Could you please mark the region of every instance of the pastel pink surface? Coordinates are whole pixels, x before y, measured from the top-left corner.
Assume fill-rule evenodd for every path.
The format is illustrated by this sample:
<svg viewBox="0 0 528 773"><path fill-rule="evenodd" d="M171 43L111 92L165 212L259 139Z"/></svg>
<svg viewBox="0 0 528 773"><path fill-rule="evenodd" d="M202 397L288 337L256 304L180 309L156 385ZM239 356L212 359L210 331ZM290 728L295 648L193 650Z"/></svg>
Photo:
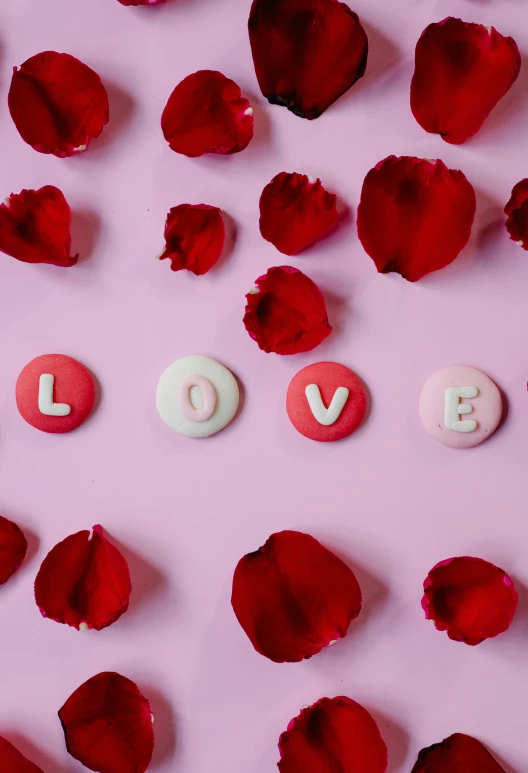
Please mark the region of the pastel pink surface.
<svg viewBox="0 0 528 773"><path fill-rule="evenodd" d="M18 378L16 386L16 403L21 416L35 428L48 433L65 433L74 430L84 422L92 411L95 399L95 388L92 376L84 365L72 358L61 354L50 354L36 357L24 367ZM42 413L39 408L39 383L41 374L50 374L54 376L53 395L53 403L64 403L70 406L71 410L67 416L53 416Z"/></svg>
<svg viewBox="0 0 528 773"><path fill-rule="evenodd" d="M249 4L240 0L170 0L157 7L126 8L115 0L6 0L0 4L2 198L12 192L53 183L63 190L73 211L72 245L82 258L72 269L26 265L0 255L0 512L20 525L31 541L25 564L0 590L4 667L0 672L0 732L47 773L87 773L67 754L56 711L80 684L100 671L115 670L134 680L152 703L157 744L149 773L273 773L278 759L277 738L300 708L326 695L348 695L372 712L389 747L389 773L410 773L419 750L459 730L481 739L512 773L528 772L525 697L528 691L526 616L519 613L508 632L473 649L450 642L425 622L420 605L423 578L446 555L481 555L508 570L517 586L528 585L528 519L526 515L528 255L508 239L502 211L527 155L528 66L473 140L458 148L422 131L409 109L415 43L426 25L450 15L494 26L528 52L528 5L518 0L471 2L464 0L356 0L349 2L369 34L370 52L366 76L320 118L310 123L263 101L254 75L247 31ZM308 531L352 566L364 593L363 613L346 639L304 663L281 666L253 653L230 607L231 580L238 559L281 529ZM480 197L471 243L451 266L412 285L395 276L379 276L356 238L356 211L364 175L389 153L441 158L451 168L462 168ZM351 209L336 231L290 262L321 285L335 331L312 353L287 358L261 353L242 325L246 291L277 259L277 252L258 232L258 201L264 185L283 168L320 177ZM84 154L63 160L36 153L21 140L6 110L11 67L49 48L74 54L99 73L110 95L110 123ZM31 590L40 562L56 542L100 520L129 563L134 587L129 610L117 624L99 632L81 632L41 619ZM188 159L169 150L158 124L168 94L183 77L204 67L220 70L239 84L255 109L255 137L245 151L227 158ZM417 406L422 385L441 365L455 362L474 363L505 389L509 417L491 441L467 453L449 452L422 429ZM154 406L157 380L168 364L192 351L210 355L232 369L243 387L244 410L224 431L195 444L167 428ZM347 441L312 443L293 429L284 407L287 384L301 368L319 359L349 363L368 386L373 400L367 423ZM96 374L102 393L96 412L76 431L51 438L22 421L13 398L18 373L38 352L67 352ZM178 202L208 200L231 215L238 231L235 244L208 275L174 274L156 264L167 211Z"/></svg>
<svg viewBox="0 0 528 773"><path fill-rule="evenodd" d="M479 370L466 366L451 366L438 371L429 378L422 389L419 405L420 417L424 428L438 441L444 445L454 448L470 448L478 445L491 436L499 425L502 417L502 398L499 390L492 380ZM472 407L472 412L459 416L463 420L475 420L478 428L469 432L458 432L447 427L445 423L445 397L448 387L464 387L472 386L478 388L478 395L470 399L461 399L459 403L465 403Z"/></svg>
<svg viewBox="0 0 528 773"><path fill-rule="evenodd" d="M365 391L360 379L348 368L338 363L330 362L320 362L305 367L294 376L288 388L286 400L286 409L291 422L301 434L313 440L325 442L330 442L342 439L353 433L361 424L365 416L367 403ZM309 384L316 384L319 388L324 407L328 408L337 389L341 387L349 388L349 395L339 417L333 424L326 426L318 422L309 405L305 390Z"/></svg>

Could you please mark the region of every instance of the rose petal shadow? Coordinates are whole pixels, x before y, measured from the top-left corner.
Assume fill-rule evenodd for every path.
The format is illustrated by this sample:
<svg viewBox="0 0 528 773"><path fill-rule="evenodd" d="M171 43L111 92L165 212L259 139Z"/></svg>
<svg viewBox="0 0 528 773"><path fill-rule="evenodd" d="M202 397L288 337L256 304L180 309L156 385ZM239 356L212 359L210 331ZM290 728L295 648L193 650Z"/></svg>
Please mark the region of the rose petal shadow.
<svg viewBox="0 0 528 773"><path fill-rule="evenodd" d="M319 281L317 283L324 297L328 314L329 322L333 329L331 334L322 343L322 345L339 335L345 324L350 321L350 310L349 308L350 296L341 295L331 290L324 288Z"/></svg>
<svg viewBox="0 0 528 773"><path fill-rule="evenodd" d="M72 760L71 764L68 763L64 764L59 763L40 748L35 746L34 744L18 731L5 731L1 730L0 734L20 751L29 760L42 769L43 773L74 773L74 767L76 763Z"/></svg>
<svg viewBox="0 0 528 773"><path fill-rule="evenodd" d="M136 110L136 103L130 94L121 87L106 77L102 77L103 84L109 96L110 114L110 119L108 124L104 127L102 132L99 137L93 140L90 144L87 151L90 156L98 152L105 152L109 146L119 139L123 139L126 127ZM83 153L75 158L82 158L85 154Z"/></svg>
<svg viewBox="0 0 528 773"><path fill-rule="evenodd" d="M92 210L88 209L81 210L73 209L71 219L72 252L79 255L78 265L83 264L92 254L99 237L101 222L99 214Z"/></svg>
<svg viewBox="0 0 528 773"><path fill-rule="evenodd" d="M155 742L151 765L148 767L153 769L160 765L168 760L172 760L176 753L177 735L176 731L174 710L166 698L155 688L142 683L139 685L142 693L148 699L154 719L154 734Z"/></svg>
<svg viewBox="0 0 528 773"><path fill-rule="evenodd" d="M367 705L365 707L373 717L387 746L388 752L388 762L387 773L397 773L402 767L406 761L410 744L410 739L408 734L396 720L389 716L384 712Z"/></svg>
<svg viewBox="0 0 528 773"><path fill-rule="evenodd" d="M520 636L524 639L528 633L528 587L513 575L509 571L508 573L513 581L518 595L518 607L509 629L511 633Z"/></svg>
<svg viewBox="0 0 528 773"><path fill-rule="evenodd" d="M354 573L360 586L362 594L362 609L356 620L352 621L347 636L353 636L367 625L372 617L379 614L379 610L387 603L390 592L389 587L378 577L356 560L346 555L341 553L340 549L330 545L325 540L325 545L331 549Z"/></svg>
<svg viewBox="0 0 528 773"><path fill-rule="evenodd" d="M225 239L221 255L212 269L213 272L227 261L234 251L236 244L238 229L236 221L226 212L223 209L221 213L225 229Z"/></svg>
<svg viewBox="0 0 528 773"><path fill-rule="evenodd" d="M30 564L38 552L40 547L40 539L36 533L32 530L19 522L18 523L23 532L28 544L25 557L19 571L24 570L26 565Z"/></svg>
<svg viewBox="0 0 528 773"><path fill-rule="evenodd" d="M254 150L260 153L262 146L267 147L271 144L272 136L272 126L270 116L265 107L266 102L263 101L263 97L259 97L253 92L249 92L243 89L243 94L249 101L253 109L254 125L254 132L253 137L246 150L249 151Z"/></svg>
<svg viewBox="0 0 528 773"><path fill-rule="evenodd" d="M504 773L519 773L519 770L515 769L510 765L499 755L494 751L492 747L490 747L488 741L481 741L490 753L500 766L504 769Z"/></svg>
<svg viewBox="0 0 528 773"><path fill-rule="evenodd" d="M492 138L498 132L503 132L505 124L526 106L525 95L528 89L528 57L521 51L521 69L518 78L503 98L496 104L480 129L474 137L469 139L468 142L474 142L475 147L479 141L486 141Z"/></svg>
<svg viewBox="0 0 528 773"><path fill-rule="evenodd" d="M402 57L402 53L395 43L370 22L366 22L362 16L360 16L361 23L367 34L369 47L367 63L365 75L361 78L346 92L336 101L335 105L346 104L347 100L356 97L371 86L371 83L397 64Z"/></svg>
<svg viewBox="0 0 528 773"><path fill-rule="evenodd" d="M142 605L165 592L168 588L169 584L168 579L162 572L134 550L114 537L113 533L109 533L105 531L113 544L118 548L125 558L128 564L130 572L132 585L132 590L130 602L130 611L133 612L137 607ZM171 598L171 607L174 604Z"/></svg>

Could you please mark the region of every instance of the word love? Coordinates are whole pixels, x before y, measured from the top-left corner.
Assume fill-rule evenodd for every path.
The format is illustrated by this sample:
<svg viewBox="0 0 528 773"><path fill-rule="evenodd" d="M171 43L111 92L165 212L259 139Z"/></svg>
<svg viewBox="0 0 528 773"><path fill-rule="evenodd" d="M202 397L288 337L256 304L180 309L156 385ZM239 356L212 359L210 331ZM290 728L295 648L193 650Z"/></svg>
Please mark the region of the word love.
<svg viewBox="0 0 528 773"><path fill-rule="evenodd" d="M202 438L214 435L228 425L237 414L240 398L237 380L227 368L215 360L205 356L194 355L181 358L171 364L162 374L157 385L156 404L160 417L170 428L187 437ZM473 447L489 437L499 425L502 415L502 399L498 388L486 375L473 368L459 366L446 368L434 374L423 387L419 407L422 424L429 433L442 444L456 448ZM348 437L362 425L367 411L367 396L363 384L357 375L342 364L331 362L320 362L305 367L294 376L289 385L286 397L287 415L297 431L309 439L321 442L332 442ZM95 400L94 380L85 366L70 357L58 353L36 357L22 371L16 384L16 399L19 412L28 423L42 431L52 433L68 432L80 426L91 413Z"/></svg>

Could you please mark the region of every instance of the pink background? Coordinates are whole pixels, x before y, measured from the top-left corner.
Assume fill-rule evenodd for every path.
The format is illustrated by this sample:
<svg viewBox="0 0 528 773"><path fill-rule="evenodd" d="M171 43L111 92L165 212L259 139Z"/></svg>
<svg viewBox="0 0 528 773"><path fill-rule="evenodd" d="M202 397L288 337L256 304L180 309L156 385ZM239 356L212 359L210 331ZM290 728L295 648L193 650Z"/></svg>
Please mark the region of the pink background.
<svg viewBox="0 0 528 773"><path fill-rule="evenodd" d="M346 694L371 709L389 746L390 773L408 773L420 749L458 730L483 739L509 773L528 770L526 735L528 532L526 513L526 349L528 256L507 239L501 211L514 183L527 174L528 66L477 137L462 147L449 146L416 125L407 103L415 43L425 26L450 14L496 26L528 52L528 12L524 0L356 0L354 6L368 30L371 50L366 78L312 124L262 102L254 74L246 32L247 0L174 0L159 8L127 9L113 0L4 0L0 10L2 195L50 183L61 187L74 210L73 247L83 258L72 270L28 265L0 256L0 512L16 520L31 536L30 560L1 591L0 732L13 740L49 773L76 773L83 768L66 754L56 711L79 684L100 670L115 669L137 681L154 706L157 746L151 770L161 773L270 773L278 761L277 737L300 708L324 695ZM277 665L254 653L230 608L230 581L238 558L284 527L308 531L342 555L356 571L365 595L364 611L345 641L303 664ZM390 153L437 157L464 171L478 192L478 213L471 243L453 266L412 286L395 276L379 276L356 238L355 215L364 174ZM110 94L112 122L84 155L66 161L36 153L19 138L6 107L11 68L45 48L72 53L99 72ZM42 558L58 540L100 522L123 549L134 577L132 609L104 632L82 633L40 618L31 587ZM509 632L474 649L451 641L425 621L420 605L422 580L435 562L456 554L482 555L511 573L521 594L520 611ZM240 155L191 160L170 152L159 130L159 116L172 89L184 76L200 68L217 68L237 81L255 106L256 132L252 144ZM288 262L301 268L323 288L335 332L314 353L285 359L260 352L241 325L245 293L268 267ZM508 395L506 424L484 445L461 453L435 443L420 427L417 406L421 385L432 372L455 362L485 370ZM225 431L208 440L192 441L169 430L155 413L155 389L159 375L175 359L194 352L211 355L230 367L240 379L245 397L242 413ZM372 408L364 427L346 441L321 446L299 435L288 422L284 405L288 382L302 366L325 358L353 367L371 388ZM289 262L258 235L258 197L264 185L282 169L317 175L351 207L339 228L321 244ZM101 385L100 406L82 429L65 436L45 436L23 422L16 409L13 389L19 372L31 358L50 351L74 355L94 371ZM167 263L157 264L167 209L184 201L222 206L236 225L236 241L229 255L206 277L171 273Z"/></svg>

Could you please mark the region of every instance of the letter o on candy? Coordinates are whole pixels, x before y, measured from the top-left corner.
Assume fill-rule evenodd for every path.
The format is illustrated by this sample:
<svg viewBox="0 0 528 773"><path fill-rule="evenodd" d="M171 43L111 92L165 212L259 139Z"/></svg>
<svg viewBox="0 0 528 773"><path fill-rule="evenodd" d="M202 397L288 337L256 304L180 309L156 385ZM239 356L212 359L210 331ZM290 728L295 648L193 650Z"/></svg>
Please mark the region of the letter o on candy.
<svg viewBox="0 0 528 773"><path fill-rule="evenodd" d="M233 374L224 366L212 358L199 355L192 355L180 359L172 363L161 376L158 383L156 395L156 403L158 412L163 421L175 431L188 437L201 438L216 434L232 421L237 411L239 403L239 391L237 382Z"/></svg>

